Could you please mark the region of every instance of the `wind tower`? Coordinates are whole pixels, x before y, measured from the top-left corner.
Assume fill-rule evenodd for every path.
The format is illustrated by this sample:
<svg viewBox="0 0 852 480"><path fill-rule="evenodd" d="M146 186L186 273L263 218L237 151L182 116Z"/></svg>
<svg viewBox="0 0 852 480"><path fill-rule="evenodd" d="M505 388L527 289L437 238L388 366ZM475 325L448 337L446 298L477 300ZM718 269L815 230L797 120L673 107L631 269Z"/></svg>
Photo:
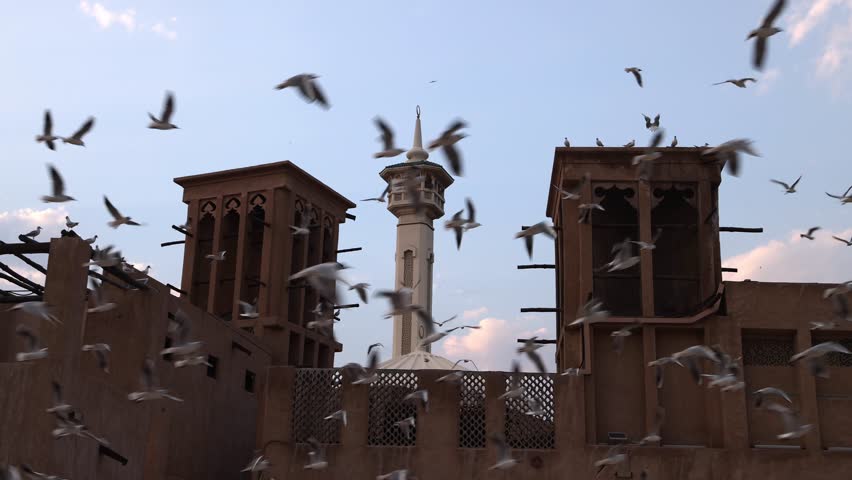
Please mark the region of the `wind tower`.
<svg viewBox="0 0 852 480"><path fill-rule="evenodd" d="M407 287L413 289L413 303L421 306L432 314L432 296L434 253L434 221L444 215L444 190L455 181L441 165L428 161L429 153L423 148L420 117L420 107L418 106L412 147L407 153L405 162L387 166L379 174L390 186L387 209L398 218L395 257L395 288ZM392 361L406 355L423 351L427 354L423 358L433 358L431 368L448 368L437 366L448 360L429 355L430 347L419 347L425 334L417 316L410 314L394 316L394 328ZM417 191L420 197L421 209L415 209L415 198L411 198L401 183L412 172L420 179Z"/></svg>

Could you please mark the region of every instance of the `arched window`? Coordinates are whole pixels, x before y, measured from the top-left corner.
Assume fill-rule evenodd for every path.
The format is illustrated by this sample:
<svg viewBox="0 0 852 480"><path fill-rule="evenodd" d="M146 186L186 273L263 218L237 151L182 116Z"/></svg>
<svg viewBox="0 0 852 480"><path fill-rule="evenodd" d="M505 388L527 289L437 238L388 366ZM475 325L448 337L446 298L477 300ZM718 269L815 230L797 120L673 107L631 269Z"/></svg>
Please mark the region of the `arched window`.
<svg viewBox="0 0 852 480"><path fill-rule="evenodd" d="M206 311L209 292L211 269L211 261L205 257L212 253L215 225L214 213L217 206L211 200L202 204L200 217L196 234L196 244L193 271L193 276L190 299L193 304Z"/></svg>
<svg viewBox="0 0 852 480"><path fill-rule="evenodd" d="M244 275L241 299L248 303L254 303L259 297L261 285L261 267L264 247L265 215L265 207L266 198L261 194L255 194L250 198L249 205L250 209L247 214ZM258 304L258 311L264 310L264 306Z"/></svg>
<svg viewBox="0 0 852 480"><path fill-rule="evenodd" d="M695 188L691 185L659 185L652 189L652 202L651 223L654 234L660 233L653 254L653 274L655 315L668 317L691 315L701 302L699 287L698 213L695 203Z"/></svg>
<svg viewBox="0 0 852 480"><path fill-rule="evenodd" d="M593 265L593 288L594 296L603 302L604 307L615 316L640 316L642 312L640 266L636 264L630 268L611 272L602 267L613 259L613 247L627 239L639 240L638 213L636 206L636 193L632 186L600 185L593 189L595 201L603 207L605 211L591 210ZM630 248L631 256L639 255L637 248L631 243Z"/></svg>
<svg viewBox="0 0 852 480"><path fill-rule="evenodd" d="M238 199L233 198L225 203L226 209L221 230L220 249L226 252L224 260L218 266L218 272L217 287L214 313L218 316L230 320L232 315L234 289L236 280L237 246L238 246L240 217L239 210L240 203Z"/></svg>
<svg viewBox="0 0 852 480"><path fill-rule="evenodd" d="M305 268L305 251L306 243L304 235L292 235L291 258L291 268L290 275L294 274ZM291 288L295 285L290 286L288 298L288 321L297 324L301 324L302 314L302 305L303 295L307 287L303 288ZM295 209L293 219L293 225L301 226L302 222L304 205L300 199L295 202Z"/></svg>

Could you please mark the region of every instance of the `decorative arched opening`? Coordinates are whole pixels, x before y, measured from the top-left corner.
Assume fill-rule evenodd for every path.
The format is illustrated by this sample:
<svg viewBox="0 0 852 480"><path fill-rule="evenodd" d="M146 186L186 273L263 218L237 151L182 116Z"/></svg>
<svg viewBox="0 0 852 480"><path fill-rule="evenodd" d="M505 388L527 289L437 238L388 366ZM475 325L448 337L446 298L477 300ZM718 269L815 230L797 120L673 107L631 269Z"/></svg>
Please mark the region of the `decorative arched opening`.
<svg viewBox="0 0 852 480"><path fill-rule="evenodd" d="M307 239L307 257L306 266L312 266L318 264L321 258L321 246L320 244L321 234L319 226L319 213L316 208L311 207L304 213L309 215L309 226L310 232ZM301 318L304 325L311 320L312 312L319 302L320 298L315 289L308 287L305 291L305 301L303 306Z"/></svg>
<svg viewBox="0 0 852 480"><path fill-rule="evenodd" d="M595 185L593 190L595 201L603 207L604 211L592 210L590 220L592 227L593 293L614 316L638 317L642 314L640 265L638 264L626 269L609 272L607 268L601 268L614 258L613 247L627 240L639 240L638 213L635 190L631 185ZM638 250L630 243L631 256L638 255Z"/></svg>
<svg viewBox="0 0 852 480"><path fill-rule="evenodd" d="M237 251L239 238L240 215L239 211L240 201L236 198L232 198L225 202L225 214L222 221L220 248L226 252L224 260L220 262L217 275L217 286L214 313L222 318L230 320L233 314L233 300L236 278Z"/></svg>
<svg viewBox="0 0 852 480"><path fill-rule="evenodd" d="M652 231L659 234L653 254L653 278L655 315L665 317L688 316L700 305L699 266L698 215L695 190L692 185L658 185L652 189L652 206L651 217Z"/></svg>
<svg viewBox="0 0 852 480"><path fill-rule="evenodd" d="M288 300L288 321L292 323L301 324L302 312L302 304L303 294L308 287L301 288L294 285L289 289ZM304 260L306 243L304 235L292 235L291 257L291 276L305 268ZM304 203L297 199L295 203L295 207L293 225L301 226L304 213Z"/></svg>
<svg viewBox="0 0 852 480"><path fill-rule="evenodd" d="M196 236L196 242L190 299L193 304L206 311L208 301L212 263L206 256L212 254L214 240L215 220L214 213L216 209L215 202L207 201L202 204Z"/></svg>
<svg viewBox="0 0 852 480"><path fill-rule="evenodd" d="M245 302L253 304L258 301L261 285L261 267L263 258L265 223L265 209L266 197L261 194L254 194L249 201L250 209L247 214L245 255L244 276L241 298ZM259 312L264 313L264 306L258 303L257 307Z"/></svg>

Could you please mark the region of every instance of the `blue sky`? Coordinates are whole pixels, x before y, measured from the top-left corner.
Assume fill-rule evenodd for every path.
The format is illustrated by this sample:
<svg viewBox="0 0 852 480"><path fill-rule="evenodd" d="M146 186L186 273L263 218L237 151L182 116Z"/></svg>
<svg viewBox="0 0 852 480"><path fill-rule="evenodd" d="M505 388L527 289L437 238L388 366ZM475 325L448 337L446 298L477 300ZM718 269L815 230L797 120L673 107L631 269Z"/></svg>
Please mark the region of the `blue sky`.
<svg viewBox="0 0 852 480"><path fill-rule="evenodd" d="M509 1L431 2L187 2L104 0L100 2L17 2L7 6L0 22L1 91L0 140L4 170L0 192L0 238L9 241L28 227L55 219L48 233L57 233L56 215L37 199L49 190L45 164L54 163L65 177L69 192L79 200L65 205L83 235L101 234L100 245L116 244L130 261L153 266L152 274L161 281L179 282L181 247L159 248L159 243L177 238L168 226L186 219L174 177L289 159L352 200L374 196L383 189L373 116L381 115L395 128L399 144L410 145L416 104L421 105L424 137L433 138L455 117L466 119L470 136L460 144L467 171L447 192L447 212L461 209L466 195L475 199L482 228L469 232L457 253L450 232L436 229L435 315L444 318L467 311L469 320L488 327L435 348L453 359L471 357L490 369L505 369L514 338L534 332L552 338L555 324L550 314L520 316L519 307L554 305L553 271L516 271L515 264L528 262L522 244L511 237L520 225L543 220L554 149L566 135L574 145L593 145L596 136L609 145L648 141L641 114L661 114L661 125L683 145L717 143L737 137L753 138L762 158L746 158L741 177L724 176L721 192L721 224L765 227L764 235L723 234L723 258L736 257L737 265L754 280L845 281L852 252L827 237L806 247L793 239L793 232L818 224L831 233L850 233L849 211L823 194L843 192L852 182L852 170L845 148L852 123L852 98L845 88L852 79L852 0L791 1L779 24L786 30L771 39L766 70L761 74L750 67L751 43L743 40L769 8L770 1L648 2ZM384 289L393 285L394 217L379 204L365 203L352 211L359 219L342 225L340 248L363 246L364 251L340 258L353 266L351 277ZM345 347L336 362L363 361L367 344L380 340L390 347L392 325L380 317L387 305L372 303L346 312L337 333ZM61 145L55 153L34 142L45 107L52 109L56 133L70 134L91 114L98 119L83 148ZM301 72L316 72L333 108L326 111L302 101L293 91L273 91L277 82ZM159 112L165 89L176 93L175 132L148 131L146 111ZM122 212L148 224L144 228L108 230L101 195L107 193ZM791 180L803 174L798 194L785 196L768 178ZM759 78L746 90L710 83L747 76ZM537 242L535 262L552 261L552 242ZM640 89L622 68L637 65L644 70L645 88ZM798 252L799 269L791 267L790 252ZM443 163L442 153L434 152L431 159Z"/></svg>

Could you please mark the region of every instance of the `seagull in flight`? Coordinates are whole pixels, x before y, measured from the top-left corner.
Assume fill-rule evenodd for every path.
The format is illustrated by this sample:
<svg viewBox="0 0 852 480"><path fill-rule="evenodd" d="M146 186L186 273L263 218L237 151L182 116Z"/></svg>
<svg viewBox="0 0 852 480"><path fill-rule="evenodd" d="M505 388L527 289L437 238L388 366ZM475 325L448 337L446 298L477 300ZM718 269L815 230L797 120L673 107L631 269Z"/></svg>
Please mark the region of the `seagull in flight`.
<svg viewBox="0 0 852 480"><path fill-rule="evenodd" d="M433 150L440 147L447 158L452 174L461 177L463 168L460 155L455 146L456 143L468 135L464 133L458 133L459 130L468 126L464 120L456 120L435 140L428 145L429 150Z"/></svg>
<svg viewBox="0 0 852 480"><path fill-rule="evenodd" d="M314 74L304 73L289 78L275 87L275 89L280 90L289 87L297 87L301 95L310 103L317 101L320 105L326 109L330 107L325 97L316 80L319 76Z"/></svg>
<svg viewBox="0 0 852 480"><path fill-rule="evenodd" d="M267 470L272 464L267 460L265 456L258 451L255 452L256 456L249 463L241 472L257 472Z"/></svg>
<svg viewBox="0 0 852 480"><path fill-rule="evenodd" d="M604 207L597 203L583 203L578 206L578 210L580 210L580 214L578 219L578 223L587 223L591 216L591 211L596 210L605 211Z"/></svg>
<svg viewBox="0 0 852 480"><path fill-rule="evenodd" d="M725 81L712 84L713 86L717 85L721 85L726 83L730 83L740 88L747 88L747 82L749 81L753 82L757 82L757 80L749 77L749 78L734 79L730 79Z"/></svg>
<svg viewBox="0 0 852 480"><path fill-rule="evenodd" d="M796 186L799 182L803 176L800 175L795 182L790 185L784 182L774 179L770 179L771 182L780 185L785 188L785 194L796 193Z"/></svg>
<svg viewBox="0 0 852 480"><path fill-rule="evenodd" d="M228 252L224 251L221 251L214 254L209 254L205 256L205 259L211 260L211 262L222 261L224 261L226 253Z"/></svg>
<svg viewBox="0 0 852 480"><path fill-rule="evenodd" d="M52 194L43 196L41 198L44 203L59 203L76 200L74 198L69 196L64 193L65 188L63 179L56 168L52 165L48 165L49 172L51 176L52 184Z"/></svg>
<svg viewBox="0 0 852 480"><path fill-rule="evenodd" d="M535 235L543 234L555 240L556 238L556 231L546 222L540 222L522 231L515 234L515 238L524 238L525 245L530 259L531 259L533 250L533 239Z"/></svg>
<svg viewBox="0 0 852 480"><path fill-rule="evenodd" d="M768 38L782 31L783 30L772 25L786 5L786 0L776 0L774 4L764 19L760 27L751 31L746 40L756 37L756 41L753 56L753 65L755 69L762 70L766 54Z"/></svg>
<svg viewBox="0 0 852 480"><path fill-rule="evenodd" d="M553 188L557 190L562 197L560 197L564 200L580 200L582 192L582 188L590 179L590 173L586 172L583 176L578 183L568 190L564 190L557 185L553 185Z"/></svg>
<svg viewBox="0 0 852 480"><path fill-rule="evenodd" d="M104 202L107 209L110 214L113 218L113 220L107 223L111 228L115 229L122 225L137 226L142 225L132 220L131 217L126 217L122 215L106 196L104 196Z"/></svg>
<svg viewBox="0 0 852 480"><path fill-rule="evenodd" d="M461 243L464 230L464 226L467 222L467 220L462 218L464 210L460 210L454 214L450 220L445 221L445 229L450 229L454 230L457 245L457 249L460 249L460 245Z"/></svg>
<svg viewBox="0 0 852 480"><path fill-rule="evenodd" d="M102 285L91 278L92 289L91 289L94 306L88 309L86 313L100 313L112 310L118 305L112 302L106 302L104 298Z"/></svg>
<svg viewBox="0 0 852 480"><path fill-rule="evenodd" d="M359 297L362 302L366 304L368 303L368 298L367 291L371 284L362 282L361 283L357 283L353 285L350 285L348 290L355 290Z"/></svg>
<svg viewBox="0 0 852 480"><path fill-rule="evenodd" d="M852 195L849 195L850 191L852 191L852 187L851 185L843 195L834 195L827 192L825 192L828 196L833 198L840 199L842 204L852 203Z"/></svg>
<svg viewBox="0 0 852 480"><path fill-rule="evenodd" d="M800 238L805 238L810 240L814 240L813 233L821 228L822 227L816 226L818 227L812 227L808 230L806 234L800 234Z"/></svg>
<svg viewBox="0 0 852 480"><path fill-rule="evenodd" d="M635 77L637 84L641 87L643 87L643 82L641 74L642 70L640 68L634 67L628 67L623 70L627 73L631 73Z"/></svg>
<svg viewBox="0 0 852 480"><path fill-rule="evenodd" d="M108 344L102 343L96 343L98 344L87 345L83 345L82 351L89 351L93 353L97 359L99 368L106 373L109 373L109 364L107 354L111 352L111 348Z"/></svg>
<svg viewBox="0 0 852 480"><path fill-rule="evenodd" d="M337 304L337 296L335 282L341 280L339 271L347 267L343 264L338 262L327 262L308 267L288 277L290 281L296 280L304 278L310 286L316 290L320 297L329 301L333 304Z"/></svg>
<svg viewBox="0 0 852 480"><path fill-rule="evenodd" d="M368 355L370 355L370 354L374 348L376 348L380 347L384 348L384 346L382 343L378 342L376 343L374 343L368 346Z"/></svg>
<svg viewBox="0 0 852 480"><path fill-rule="evenodd" d="M19 324L16 329L16 334L24 339L27 344L27 351L16 353L16 361L21 362L42 359L48 356L47 348L42 348L38 337L30 328L23 324Z"/></svg>
<svg viewBox="0 0 852 480"><path fill-rule="evenodd" d="M828 372L825 367L824 356L829 353L852 354L847 348L840 344L835 342L823 342L798 353L791 357L789 362L793 363L800 360L805 360L809 370L812 375L821 377L828 378Z"/></svg>
<svg viewBox="0 0 852 480"><path fill-rule="evenodd" d="M653 123L649 117L643 114L645 121L645 125L647 130L654 132L659 128L660 124L660 116L658 113L655 117Z"/></svg>
<svg viewBox="0 0 852 480"><path fill-rule="evenodd" d="M239 301L240 311L241 311L240 316L242 318L258 318L259 314L257 310L256 300L254 305L244 301Z"/></svg>
<svg viewBox="0 0 852 480"><path fill-rule="evenodd" d="M50 305L42 301L32 301L30 302L25 302L16 304L9 309L8 311L20 310L27 314L47 321L52 324L57 325L62 323L57 317L50 312Z"/></svg>
<svg viewBox="0 0 852 480"><path fill-rule="evenodd" d="M745 153L752 156L760 156L752 147L752 141L747 139L735 139L725 142L715 147L704 149L701 156L712 155L719 161L724 162L727 166L729 173L734 176L738 176L739 170L739 153Z"/></svg>
<svg viewBox="0 0 852 480"><path fill-rule="evenodd" d="M396 147L394 145L394 135L393 131L387 123L380 117L376 116L374 122L381 132L381 136L380 138L383 143L383 150L374 154L374 158L390 158L395 157L405 152L405 149Z"/></svg>
<svg viewBox="0 0 852 480"><path fill-rule="evenodd" d="M650 243L639 241L633 241L629 242L639 246L641 250L652 250L656 248L656 243L658 239L662 233L662 228L658 228L655 234Z"/></svg>
<svg viewBox="0 0 852 480"><path fill-rule="evenodd" d="M776 403L772 403L766 407L767 410L778 413L782 418L784 425L784 432L776 437L783 440L799 438L805 435L812 430L813 424L803 424L800 419L798 414L788 407Z"/></svg>
<svg viewBox="0 0 852 480"><path fill-rule="evenodd" d="M375 201L381 203L385 203L386 201L386 196L389 192L391 184L388 184L384 191L383 191L379 197L363 199L360 201Z"/></svg>
<svg viewBox="0 0 852 480"><path fill-rule="evenodd" d="M166 92L166 97L161 114L159 119L149 112L148 115L152 122L147 127L151 129L166 130L175 129L180 128L171 123L171 119L174 109L174 96L172 92Z"/></svg>
<svg viewBox="0 0 852 480"><path fill-rule="evenodd" d="M490 442L494 445L497 452L497 460L495 464L489 467L489 470L497 469L506 470L514 466L520 462L511 456L511 450L503 434L499 433L494 433L489 438Z"/></svg>
<svg viewBox="0 0 852 480"><path fill-rule="evenodd" d="M846 244L846 246L852 246L852 239L848 240L846 240L842 238L836 236L832 236L833 239L837 240Z"/></svg>
<svg viewBox="0 0 852 480"><path fill-rule="evenodd" d="M542 374L547 374L547 370L541 357L536 351L544 346L536 342L537 337L535 337L525 340L524 344L516 350L518 354L526 354L529 359Z"/></svg>
<svg viewBox="0 0 852 480"><path fill-rule="evenodd" d="M782 390L778 388L772 387L765 387L753 392L754 400L754 407L759 408L762 406L764 398L770 395L775 395L780 397L787 401L790 404L794 403L791 398L787 393Z"/></svg>
<svg viewBox="0 0 852 480"><path fill-rule="evenodd" d="M153 360L146 358L143 368L141 380L144 390L128 394L128 399L135 402L139 402L148 400L167 399L180 402L183 402L183 400L170 394L168 390L158 386L157 378L155 372L155 366Z"/></svg>
<svg viewBox="0 0 852 480"><path fill-rule="evenodd" d="M40 143L43 142L51 150L55 151L55 141L61 138L52 134L52 118L50 110L45 110L43 125L43 130L41 134L35 137L36 141Z"/></svg>
<svg viewBox="0 0 852 480"><path fill-rule="evenodd" d="M82 139L84 135L85 135L90 131L94 124L95 118L90 116L86 121L72 136L68 137L61 137L64 143L69 144L80 146L86 146Z"/></svg>

